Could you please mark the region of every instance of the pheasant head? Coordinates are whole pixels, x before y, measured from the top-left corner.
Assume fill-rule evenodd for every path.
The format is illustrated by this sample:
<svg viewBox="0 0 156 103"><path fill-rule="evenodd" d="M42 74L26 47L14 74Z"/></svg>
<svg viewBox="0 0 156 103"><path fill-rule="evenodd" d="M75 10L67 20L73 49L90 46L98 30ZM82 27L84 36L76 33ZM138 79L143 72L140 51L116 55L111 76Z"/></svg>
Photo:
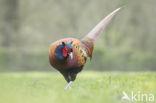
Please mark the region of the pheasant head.
<svg viewBox="0 0 156 103"><path fill-rule="evenodd" d="M55 54L56 58L60 60L66 60L70 55L71 59L73 56L72 55L73 49L72 45L72 41L68 44L67 44L64 42L62 42L62 44L58 46L57 46Z"/></svg>

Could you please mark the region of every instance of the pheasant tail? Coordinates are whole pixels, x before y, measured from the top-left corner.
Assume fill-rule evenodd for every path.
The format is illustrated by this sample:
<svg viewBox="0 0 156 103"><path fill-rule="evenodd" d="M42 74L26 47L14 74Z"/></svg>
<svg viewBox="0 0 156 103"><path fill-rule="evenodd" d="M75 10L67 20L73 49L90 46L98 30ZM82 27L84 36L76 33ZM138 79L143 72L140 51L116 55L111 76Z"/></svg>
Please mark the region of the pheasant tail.
<svg viewBox="0 0 156 103"><path fill-rule="evenodd" d="M84 44L87 51L88 56L91 58L92 58L92 54L94 47L94 42L99 35L100 33L106 26L111 20L114 15L121 9L119 8L115 10L108 15L95 26L84 38L81 39L83 40L81 40L83 44Z"/></svg>

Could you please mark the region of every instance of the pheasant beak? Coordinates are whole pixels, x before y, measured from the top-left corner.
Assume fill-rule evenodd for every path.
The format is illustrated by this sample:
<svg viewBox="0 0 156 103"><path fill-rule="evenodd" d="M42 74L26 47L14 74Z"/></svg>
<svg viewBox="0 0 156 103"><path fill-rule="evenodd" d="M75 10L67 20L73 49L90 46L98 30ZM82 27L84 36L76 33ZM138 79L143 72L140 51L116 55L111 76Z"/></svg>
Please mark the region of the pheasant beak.
<svg viewBox="0 0 156 103"><path fill-rule="evenodd" d="M71 51L69 55L72 60L73 58L73 53Z"/></svg>

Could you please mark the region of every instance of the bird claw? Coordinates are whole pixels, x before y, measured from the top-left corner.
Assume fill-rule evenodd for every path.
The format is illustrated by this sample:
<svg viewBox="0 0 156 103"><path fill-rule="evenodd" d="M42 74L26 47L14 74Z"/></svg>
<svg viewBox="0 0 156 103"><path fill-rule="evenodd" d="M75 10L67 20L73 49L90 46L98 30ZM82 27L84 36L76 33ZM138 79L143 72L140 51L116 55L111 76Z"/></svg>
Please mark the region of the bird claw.
<svg viewBox="0 0 156 103"><path fill-rule="evenodd" d="M67 89L72 87L69 86L73 83L72 82L71 80L64 89L64 90L68 90Z"/></svg>

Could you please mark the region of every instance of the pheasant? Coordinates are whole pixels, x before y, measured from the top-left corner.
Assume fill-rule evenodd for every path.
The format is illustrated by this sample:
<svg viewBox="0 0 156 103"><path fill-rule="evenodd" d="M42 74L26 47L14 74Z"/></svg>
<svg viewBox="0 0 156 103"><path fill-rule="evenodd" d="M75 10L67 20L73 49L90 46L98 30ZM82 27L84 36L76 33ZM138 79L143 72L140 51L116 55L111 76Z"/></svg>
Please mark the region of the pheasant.
<svg viewBox="0 0 156 103"><path fill-rule="evenodd" d="M59 40L55 42L50 45L49 55L49 59L51 66L58 70L63 76L68 83L68 84L65 89L66 89L71 86L70 85L76 78L77 74L82 70L85 64L88 56L91 60L94 47L94 42L100 33L112 18L120 9L121 8L119 8L115 10L107 16L94 27L87 35L80 40L75 38L66 38Z"/></svg>

